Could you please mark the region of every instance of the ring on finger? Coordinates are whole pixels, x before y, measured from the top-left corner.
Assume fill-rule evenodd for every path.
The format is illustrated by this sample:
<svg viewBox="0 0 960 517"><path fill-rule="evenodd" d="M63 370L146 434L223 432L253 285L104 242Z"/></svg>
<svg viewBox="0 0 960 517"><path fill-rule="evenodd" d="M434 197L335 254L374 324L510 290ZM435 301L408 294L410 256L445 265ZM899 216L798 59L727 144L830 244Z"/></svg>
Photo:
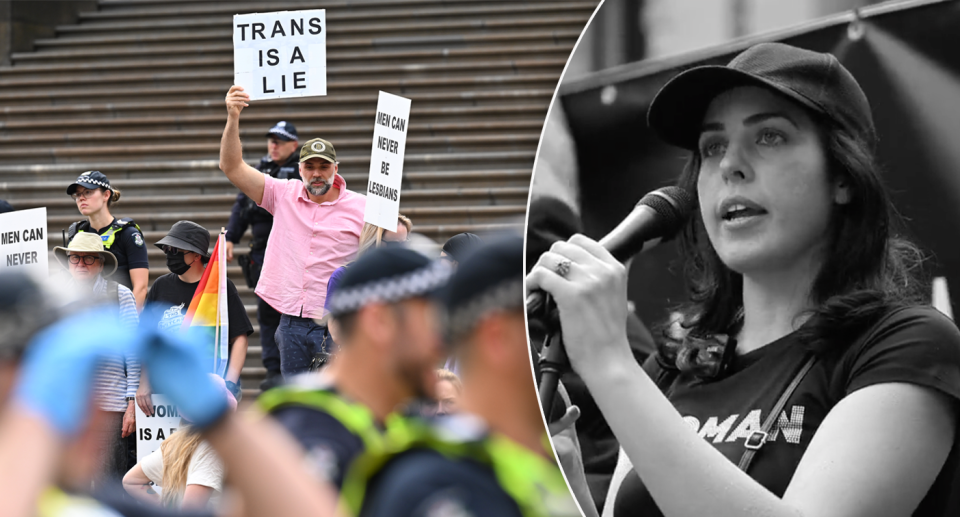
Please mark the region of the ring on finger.
<svg viewBox="0 0 960 517"><path fill-rule="evenodd" d="M568 259L564 259L557 263L554 270L559 276L564 277L569 273L572 262Z"/></svg>

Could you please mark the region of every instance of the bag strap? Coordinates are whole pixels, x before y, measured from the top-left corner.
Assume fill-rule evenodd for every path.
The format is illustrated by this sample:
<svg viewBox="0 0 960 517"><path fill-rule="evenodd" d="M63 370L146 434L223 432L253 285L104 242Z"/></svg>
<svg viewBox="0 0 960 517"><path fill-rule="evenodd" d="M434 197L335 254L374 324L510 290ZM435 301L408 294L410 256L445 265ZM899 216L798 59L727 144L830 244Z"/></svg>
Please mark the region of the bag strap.
<svg viewBox="0 0 960 517"><path fill-rule="evenodd" d="M763 423L760 430L754 431L745 441L746 450L741 458L738 466L742 471L747 472L757 451L763 446L767 438L788 400L807 373L816 361L816 356L809 353L805 362L795 375Z"/></svg>

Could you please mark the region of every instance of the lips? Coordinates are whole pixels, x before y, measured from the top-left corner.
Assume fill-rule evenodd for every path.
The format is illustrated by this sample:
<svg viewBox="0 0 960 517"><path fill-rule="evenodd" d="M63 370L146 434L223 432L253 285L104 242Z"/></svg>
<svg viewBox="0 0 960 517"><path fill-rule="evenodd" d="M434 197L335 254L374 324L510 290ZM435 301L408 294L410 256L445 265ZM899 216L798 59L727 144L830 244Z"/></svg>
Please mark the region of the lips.
<svg viewBox="0 0 960 517"><path fill-rule="evenodd" d="M755 216L763 215L769 212L764 207L750 199L742 196L732 196L725 199L721 202L717 211L717 216L725 221L735 221L739 219Z"/></svg>

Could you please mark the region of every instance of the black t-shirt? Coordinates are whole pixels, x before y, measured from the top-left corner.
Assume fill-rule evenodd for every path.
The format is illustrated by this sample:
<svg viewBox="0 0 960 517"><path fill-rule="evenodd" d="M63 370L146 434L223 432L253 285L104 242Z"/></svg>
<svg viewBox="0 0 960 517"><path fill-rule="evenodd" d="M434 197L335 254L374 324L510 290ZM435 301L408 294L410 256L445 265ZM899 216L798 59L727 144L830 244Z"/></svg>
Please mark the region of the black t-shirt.
<svg viewBox="0 0 960 517"><path fill-rule="evenodd" d="M749 475L777 496L783 495L811 439L831 408L847 395L863 387L887 382L905 382L930 388L960 400L960 333L954 323L933 308L917 306L894 311L887 315L864 336L841 353L827 354L820 357L789 399L766 443L756 455L749 470ZM745 437L760 427L804 360L806 349L793 334L738 357L723 378L704 382L686 374L659 384L688 424L733 462L737 464L743 454ZM960 429L958 425L958 434L944 467L914 515L933 516L944 515L951 486L960 463ZM619 487L613 515L662 515L635 471L631 471ZM664 373L652 356L643 367L655 381Z"/></svg>
<svg viewBox="0 0 960 517"><path fill-rule="evenodd" d="M490 467L468 459L450 459L431 449L416 449L406 452L394 459L370 482L361 517L428 517L444 515L458 515L476 517L521 517L522 513L514 500L501 488L493 471Z"/></svg>
<svg viewBox="0 0 960 517"><path fill-rule="evenodd" d="M281 407L271 412L271 416L287 430L300 444L306 452L307 465L318 478L327 480L340 489L349 466L359 454L365 450L364 442L360 437L350 431L338 420L329 414L318 409L296 405L290 405Z"/></svg>
<svg viewBox="0 0 960 517"><path fill-rule="evenodd" d="M133 290L129 270L142 268L147 269L149 265L145 241L141 232L131 224L116 234L113 244L107 249L116 257L118 264L118 270L109 278ZM110 225L95 231L100 235L106 233ZM118 219L114 218L113 223Z"/></svg>
<svg viewBox="0 0 960 517"><path fill-rule="evenodd" d="M184 283L176 274L170 273L156 279L147 294L145 304L157 304L162 311L154 318L141 317L141 325L156 324L160 330L179 330L199 283ZM231 279L227 279L229 331L228 335L231 343L236 336L252 334L253 328L237 290Z"/></svg>

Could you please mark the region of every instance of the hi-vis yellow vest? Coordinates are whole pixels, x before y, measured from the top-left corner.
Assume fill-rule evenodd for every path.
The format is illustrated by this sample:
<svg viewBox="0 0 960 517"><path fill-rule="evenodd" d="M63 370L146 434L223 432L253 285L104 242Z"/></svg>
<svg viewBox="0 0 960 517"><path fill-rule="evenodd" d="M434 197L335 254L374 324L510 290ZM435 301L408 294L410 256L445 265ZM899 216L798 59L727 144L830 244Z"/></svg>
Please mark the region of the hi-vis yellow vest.
<svg viewBox="0 0 960 517"><path fill-rule="evenodd" d="M570 493L560 470L555 463L501 435L493 434L474 440L460 441L445 437L422 421L415 419L394 420L388 427L385 448L380 451L368 451L355 460L347 474L341 493L341 508L346 515L358 516L362 509L369 481L394 458L403 452L413 449L431 449L452 460L469 459L491 467L501 488L514 500L525 517L577 517L581 515ZM544 437L547 450L551 451L548 440Z"/></svg>
<svg viewBox="0 0 960 517"><path fill-rule="evenodd" d="M328 414L340 422L347 430L361 438L366 450L381 451L384 445L383 434L377 426L373 415L367 407L356 403L348 402L335 393L321 389L292 386L284 386L271 389L264 393L257 399L257 403L262 410L268 413L282 406L291 405L297 405L313 408Z"/></svg>

